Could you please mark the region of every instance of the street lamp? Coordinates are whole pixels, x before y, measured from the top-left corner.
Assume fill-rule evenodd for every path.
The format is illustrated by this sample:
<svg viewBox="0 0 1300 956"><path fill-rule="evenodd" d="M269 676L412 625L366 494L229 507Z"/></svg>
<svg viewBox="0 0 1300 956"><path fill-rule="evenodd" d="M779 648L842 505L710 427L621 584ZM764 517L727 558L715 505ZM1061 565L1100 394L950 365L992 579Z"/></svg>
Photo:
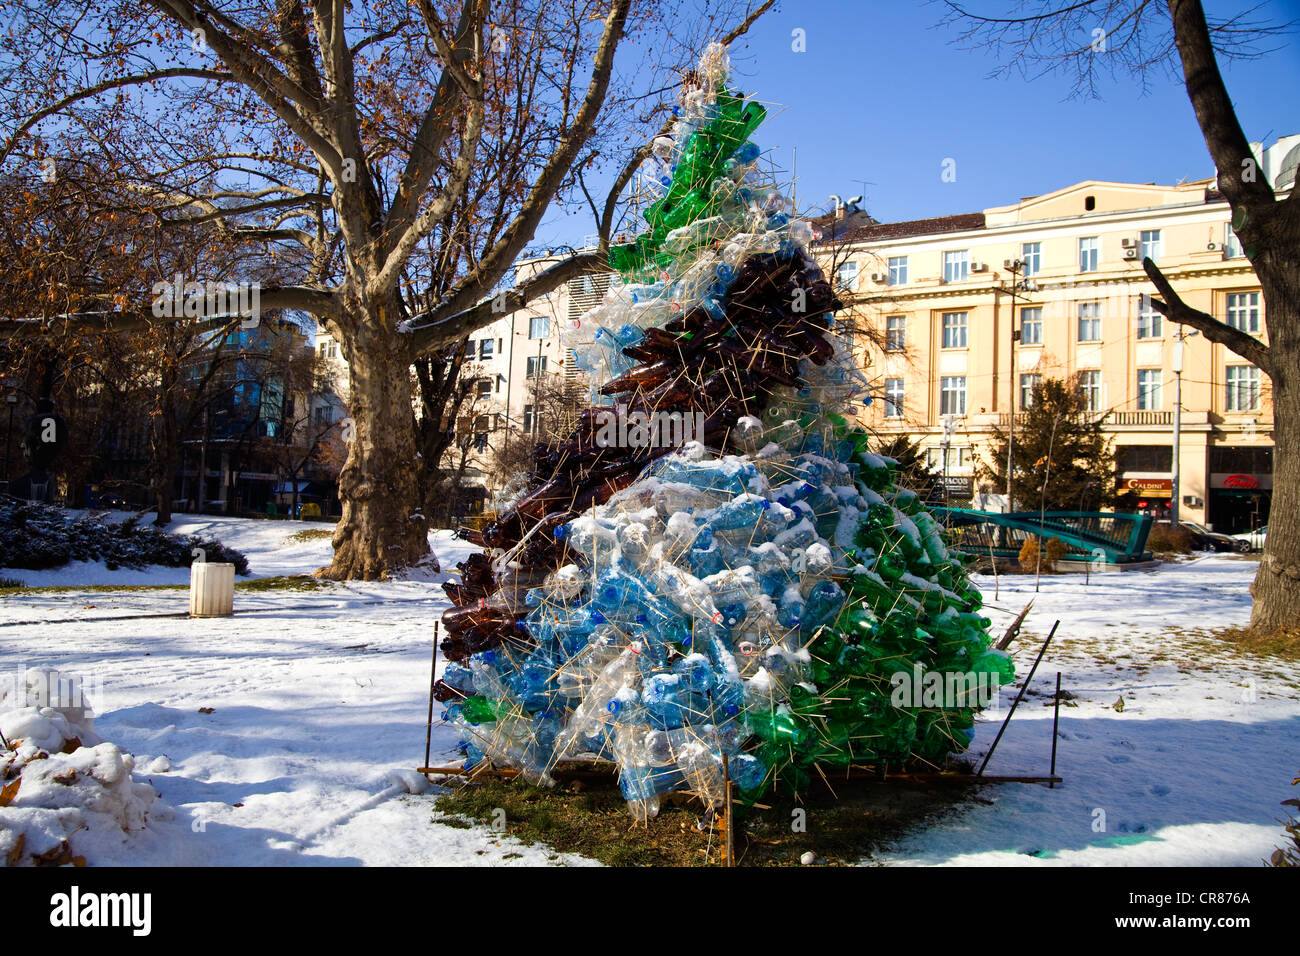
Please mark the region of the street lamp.
<svg viewBox="0 0 1300 956"><path fill-rule="evenodd" d="M1181 376L1183 367L1184 347L1184 340L1198 334L1195 330L1186 330L1180 326L1177 333L1173 349L1172 368L1175 374L1175 388L1171 469L1171 487L1170 520L1171 526L1178 527L1180 519L1180 462L1181 440Z"/></svg>
<svg viewBox="0 0 1300 956"><path fill-rule="evenodd" d="M1015 322L1015 310L1020 291L1037 291L1037 284L1031 280L1019 278L1025 264L1020 258L1004 260L1004 267L1011 272L1011 285L995 287L995 292L1009 295L1011 299L1008 325L1010 332L1008 367L1008 380L1009 406L1006 493L1006 513L1014 512L1013 486L1013 462L1016 401L1015 343L1021 338Z"/></svg>

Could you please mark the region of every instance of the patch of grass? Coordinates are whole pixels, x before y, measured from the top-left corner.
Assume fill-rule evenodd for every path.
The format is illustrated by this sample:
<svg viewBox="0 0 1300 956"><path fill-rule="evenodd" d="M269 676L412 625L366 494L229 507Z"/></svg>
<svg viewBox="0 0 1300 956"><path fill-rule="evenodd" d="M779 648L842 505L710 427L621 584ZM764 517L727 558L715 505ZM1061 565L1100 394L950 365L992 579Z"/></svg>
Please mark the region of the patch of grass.
<svg viewBox="0 0 1300 956"><path fill-rule="evenodd" d="M505 832L526 844L542 843L560 851L581 854L612 866L687 866L720 865L724 838L720 820L709 830L696 828L703 814L700 806L683 795L669 795L657 816L642 825L633 820L615 782L576 782L547 790L515 782L487 780L465 784L439 799L438 810L491 826L504 810ZM769 795L760 802L769 809L736 807L734 829L737 866L798 866L804 852L812 850L823 864L849 865L868 857L885 843L973 796L978 787L953 784L928 785L898 781L834 781L837 800L823 788L800 803L782 795Z"/></svg>
<svg viewBox="0 0 1300 956"><path fill-rule="evenodd" d="M333 530L327 529L311 528L301 530L288 536L286 540L291 542L304 543L311 541L332 538Z"/></svg>
<svg viewBox="0 0 1300 956"><path fill-rule="evenodd" d="M1249 654L1281 657L1290 660L1300 660L1300 627L1283 627L1271 632L1257 632L1248 628L1227 628L1214 633L1214 637L1227 642L1240 652Z"/></svg>
<svg viewBox="0 0 1300 956"><path fill-rule="evenodd" d="M20 580L14 578L0 577L0 590L12 590L25 588L25 584Z"/></svg>
<svg viewBox="0 0 1300 956"><path fill-rule="evenodd" d="M279 575L270 577L240 582L236 582L236 588L240 590L258 592L281 590L312 591L329 587L331 582L308 575Z"/></svg>
<svg viewBox="0 0 1300 956"><path fill-rule="evenodd" d="M133 592L188 588L188 584L160 584L158 585L64 585L0 587L0 596L9 596L19 594L26 594L76 592Z"/></svg>

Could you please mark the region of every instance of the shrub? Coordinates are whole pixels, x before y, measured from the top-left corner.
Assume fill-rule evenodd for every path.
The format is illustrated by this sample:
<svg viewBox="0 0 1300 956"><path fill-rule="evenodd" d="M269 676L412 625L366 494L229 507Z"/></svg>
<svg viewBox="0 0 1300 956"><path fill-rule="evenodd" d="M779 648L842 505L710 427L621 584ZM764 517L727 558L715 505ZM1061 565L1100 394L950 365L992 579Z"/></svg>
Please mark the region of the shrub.
<svg viewBox="0 0 1300 956"><path fill-rule="evenodd" d="M1031 534L1026 539L1020 550L1018 557L1018 562L1022 570L1032 573L1038 569L1038 565L1042 557L1042 551L1039 538Z"/></svg>
<svg viewBox="0 0 1300 956"><path fill-rule="evenodd" d="M1045 556L1046 560L1050 566L1054 567L1055 562L1062 560L1066 556L1067 548L1064 542L1060 538L1053 537L1047 540L1045 548Z"/></svg>
<svg viewBox="0 0 1300 956"><path fill-rule="evenodd" d="M1192 540L1190 531L1181 525L1176 527L1169 524L1156 524L1151 528L1147 541L1147 548L1153 552L1174 553L1190 553L1192 549Z"/></svg>
<svg viewBox="0 0 1300 956"><path fill-rule="evenodd" d="M61 566L72 561L102 561L111 571L120 567L139 568L151 565L186 567L193 562L192 549L203 548L208 561L233 563L238 574L248 574L248 561L244 555L216 541L195 536L178 536L152 526L141 526L137 515L114 524L105 515L85 514L72 517L61 508L4 497L0 502L0 567L36 570Z"/></svg>
<svg viewBox="0 0 1300 956"><path fill-rule="evenodd" d="M1275 849L1268 862L1274 867L1300 867L1300 818L1290 816L1283 822L1287 841L1289 845ZM1281 802L1285 806L1300 807L1300 799L1292 798ZM1300 785L1300 775L1291 782L1293 786Z"/></svg>

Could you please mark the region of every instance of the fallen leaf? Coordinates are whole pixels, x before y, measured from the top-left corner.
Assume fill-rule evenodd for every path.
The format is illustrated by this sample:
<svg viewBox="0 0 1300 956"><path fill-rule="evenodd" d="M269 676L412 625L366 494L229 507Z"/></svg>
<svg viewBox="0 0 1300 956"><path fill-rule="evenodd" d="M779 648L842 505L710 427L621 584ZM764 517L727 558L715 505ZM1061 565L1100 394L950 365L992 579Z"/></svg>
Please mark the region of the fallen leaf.
<svg viewBox="0 0 1300 956"><path fill-rule="evenodd" d="M6 860L6 865L10 867L16 866L21 855L25 841L25 834L20 833L13 848L8 852Z"/></svg>
<svg viewBox="0 0 1300 956"><path fill-rule="evenodd" d="M69 786L75 781L77 774L76 769L70 769L67 773L54 775L51 779L55 782L65 786Z"/></svg>
<svg viewBox="0 0 1300 956"><path fill-rule="evenodd" d="M1118 712L1122 712L1125 708L1125 703L1123 697L1119 697L1113 706L1113 709Z"/></svg>
<svg viewBox="0 0 1300 956"><path fill-rule="evenodd" d="M21 784L21 777L10 783L0 788L0 807L8 807L16 795Z"/></svg>
<svg viewBox="0 0 1300 956"><path fill-rule="evenodd" d="M62 753L67 754L71 754L83 746L81 741L79 738L74 736L65 742L62 749Z"/></svg>
<svg viewBox="0 0 1300 956"><path fill-rule="evenodd" d="M41 867L60 866L75 862L67 841L63 840L58 846L42 854L31 854L35 866Z"/></svg>
<svg viewBox="0 0 1300 956"><path fill-rule="evenodd" d="M244 806L245 805L241 802L238 802L231 805L234 807L239 808Z"/></svg>
<svg viewBox="0 0 1300 956"><path fill-rule="evenodd" d="M211 707L202 707L198 709L198 713L205 714L212 714L215 709Z"/></svg>

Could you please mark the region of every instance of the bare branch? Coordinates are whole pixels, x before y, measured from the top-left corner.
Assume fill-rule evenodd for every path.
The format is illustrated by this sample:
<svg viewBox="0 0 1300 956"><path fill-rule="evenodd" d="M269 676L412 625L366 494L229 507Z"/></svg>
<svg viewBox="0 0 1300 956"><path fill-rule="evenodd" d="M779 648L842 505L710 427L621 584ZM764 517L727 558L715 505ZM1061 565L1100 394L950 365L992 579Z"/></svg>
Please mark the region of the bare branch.
<svg viewBox="0 0 1300 956"><path fill-rule="evenodd" d="M1177 324L1188 325L1198 330L1209 340L1223 345L1272 376L1272 352L1263 342L1244 332L1229 326L1210 315L1187 305L1174 289L1172 285L1150 258L1145 258L1142 263L1145 271L1165 301L1151 300L1153 308Z"/></svg>

